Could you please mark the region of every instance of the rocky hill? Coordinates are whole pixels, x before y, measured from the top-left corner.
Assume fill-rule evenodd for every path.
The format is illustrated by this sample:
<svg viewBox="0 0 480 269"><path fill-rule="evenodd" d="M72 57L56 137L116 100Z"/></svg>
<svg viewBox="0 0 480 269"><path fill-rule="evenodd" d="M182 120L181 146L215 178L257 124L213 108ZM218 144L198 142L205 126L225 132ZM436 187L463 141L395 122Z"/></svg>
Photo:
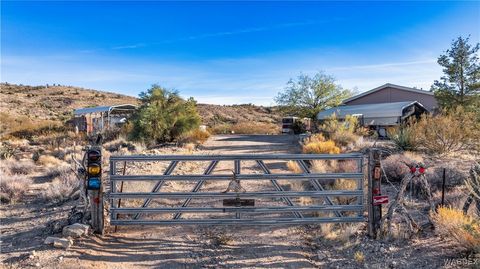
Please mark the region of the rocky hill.
<svg viewBox="0 0 480 269"><path fill-rule="evenodd" d="M139 104L138 98L115 93L70 86L54 85L31 86L0 83L0 113L12 117L20 116L32 119L60 121L64 121L70 118L74 109L78 108L105 105L126 104ZM220 124L234 124L240 122L251 122L274 123L278 122L280 117L277 109L268 107L255 106L250 104L242 105L231 105L227 106L206 104L198 104L198 110L204 122L202 123L210 126Z"/></svg>

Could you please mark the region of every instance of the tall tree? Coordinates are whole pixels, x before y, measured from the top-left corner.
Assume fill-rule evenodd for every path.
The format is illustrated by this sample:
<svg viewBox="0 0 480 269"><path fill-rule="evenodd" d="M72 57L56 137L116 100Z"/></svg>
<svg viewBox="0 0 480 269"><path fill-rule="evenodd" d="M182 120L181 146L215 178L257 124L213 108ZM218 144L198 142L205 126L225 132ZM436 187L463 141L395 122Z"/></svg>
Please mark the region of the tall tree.
<svg viewBox="0 0 480 269"><path fill-rule="evenodd" d="M196 101L192 98L185 100L180 97L177 91L168 90L157 85L153 85L150 89L140 94L140 99L142 104L134 116L133 121L133 130L131 135L133 139L144 141L150 143L159 143L167 141L172 141L181 135L198 127L200 123L200 117L196 109Z"/></svg>
<svg viewBox="0 0 480 269"><path fill-rule="evenodd" d="M450 49L444 54L439 57L437 62L442 66L444 75L440 79L435 81L431 88L435 95L439 103L442 108L449 109L461 106L469 110L473 109L477 110L480 105L480 67L478 53L480 46L478 43L473 46L469 44L469 38L459 37L453 41Z"/></svg>
<svg viewBox="0 0 480 269"><path fill-rule="evenodd" d="M351 91L344 89L339 85L335 83L335 78L320 72L311 77L304 74L299 75L296 79L290 79L287 83L287 85L283 92L280 92L275 99L276 103L281 107L284 112L290 115L302 117L308 117L314 119L319 112L331 107L337 106L345 99L352 95Z"/></svg>

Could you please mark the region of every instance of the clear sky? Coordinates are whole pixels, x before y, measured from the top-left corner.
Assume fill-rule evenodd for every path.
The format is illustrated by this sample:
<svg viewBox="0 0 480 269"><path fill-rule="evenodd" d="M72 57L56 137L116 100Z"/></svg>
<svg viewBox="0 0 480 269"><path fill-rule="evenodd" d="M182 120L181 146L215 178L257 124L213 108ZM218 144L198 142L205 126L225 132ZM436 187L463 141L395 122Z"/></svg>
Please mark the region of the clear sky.
<svg viewBox="0 0 480 269"><path fill-rule="evenodd" d="M228 104L237 103L273 104L273 97L282 89L290 78L302 73L311 74L320 71L333 75L342 86L362 92L387 83L429 89L432 82L440 77L441 69L436 63L436 58L449 47L453 38L471 35L472 44L480 41L480 2L431 2L184 2L48 2L9 2L1 1L1 81L34 85L57 83L117 92L136 96L154 83L177 90L185 97L192 96L202 103Z"/></svg>

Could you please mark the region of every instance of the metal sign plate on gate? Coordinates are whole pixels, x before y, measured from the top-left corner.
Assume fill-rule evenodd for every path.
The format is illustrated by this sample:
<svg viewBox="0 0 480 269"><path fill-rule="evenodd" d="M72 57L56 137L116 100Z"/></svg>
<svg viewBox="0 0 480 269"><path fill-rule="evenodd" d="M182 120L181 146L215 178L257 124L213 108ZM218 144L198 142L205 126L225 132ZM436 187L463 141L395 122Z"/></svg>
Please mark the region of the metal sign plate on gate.
<svg viewBox="0 0 480 269"><path fill-rule="evenodd" d="M255 206L255 200L253 199L241 199L237 198L235 199L224 199L223 202L223 206L227 206L242 207L251 206Z"/></svg>

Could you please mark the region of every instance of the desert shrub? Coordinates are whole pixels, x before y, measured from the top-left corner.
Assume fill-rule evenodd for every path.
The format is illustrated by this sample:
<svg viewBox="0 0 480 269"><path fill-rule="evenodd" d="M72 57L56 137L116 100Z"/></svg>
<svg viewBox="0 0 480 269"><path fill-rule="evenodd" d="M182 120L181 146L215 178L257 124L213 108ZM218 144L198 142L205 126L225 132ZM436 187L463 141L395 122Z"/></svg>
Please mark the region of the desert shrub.
<svg viewBox="0 0 480 269"><path fill-rule="evenodd" d="M105 149L110 152L114 152L119 151L123 148L125 148L129 151L142 151L144 147L139 143L134 143L130 141L128 141L124 138L121 137L103 144L104 149Z"/></svg>
<svg viewBox="0 0 480 269"><path fill-rule="evenodd" d="M78 187L80 183L79 179L75 175L70 169L66 168L58 174L53 181L48 187L42 194L42 196L45 200L58 203L68 200Z"/></svg>
<svg viewBox="0 0 480 269"><path fill-rule="evenodd" d="M445 169L446 183L447 190L455 186L462 185L467 177L467 174L454 165L447 165L445 166L429 168L426 171L426 176L432 191L436 191L441 190L442 186L443 176L443 169Z"/></svg>
<svg viewBox="0 0 480 269"><path fill-rule="evenodd" d="M180 136L190 131L198 128L200 123L200 117L196 108L196 101L192 98L186 100L182 99L176 91L169 91L157 85L153 85L150 89L140 94L140 99L142 104L133 117L132 122L133 126L133 130L130 136L132 139L145 142L149 144L168 142L175 140Z"/></svg>
<svg viewBox="0 0 480 269"><path fill-rule="evenodd" d="M206 141L207 141L210 136L210 134L209 132L198 129L194 129L196 130L191 131L186 134L182 135L179 139L179 143L182 144L192 143L195 144L202 144Z"/></svg>
<svg viewBox="0 0 480 269"><path fill-rule="evenodd" d="M36 162L40 165L45 166L59 166L65 163L65 162L51 155L42 155L38 157L38 161Z"/></svg>
<svg viewBox="0 0 480 269"><path fill-rule="evenodd" d="M335 162L333 162L333 163L336 172L341 173L354 173L358 172L359 166L356 160L339 160Z"/></svg>
<svg viewBox="0 0 480 269"><path fill-rule="evenodd" d="M395 145L398 149L403 150L416 150L419 144L418 140L418 136L415 128L407 124L405 124L400 126L388 128L387 130L387 134L389 138ZM411 124L416 124L412 122Z"/></svg>
<svg viewBox="0 0 480 269"><path fill-rule="evenodd" d="M0 145L0 159L6 159L10 158L14 156L16 152L16 150L10 143L6 142L2 142Z"/></svg>
<svg viewBox="0 0 480 269"><path fill-rule="evenodd" d="M351 145L353 145L360 139L359 136L351 132L347 131L335 131L337 132L333 132L330 136L330 140L331 138L337 145L345 147Z"/></svg>
<svg viewBox="0 0 480 269"><path fill-rule="evenodd" d="M354 260L359 263L363 263L365 260L365 254L364 256L363 252L359 251L356 251L354 254Z"/></svg>
<svg viewBox="0 0 480 269"><path fill-rule="evenodd" d="M480 138L480 123L477 119L475 113L465 111L459 107L458 109L443 113L439 115L423 115L419 121L414 124L415 135L418 139L418 143L431 154L440 155L445 155L458 152L464 150L480 150Z"/></svg>
<svg viewBox="0 0 480 269"><path fill-rule="evenodd" d="M313 134L307 138L306 138L304 142L305 144L309 143L324 142L326 140L322 133L318 133L317 134Z"/></svg>
<svg viewBox="0 0 480 269"><path fill-rule="evenodd" d="M35 165L32 160L28 159L26 160L18 160L11 158L13 159L8 159L5 163L12 174L22 174L26 175L31 173L35 170Z"/></svg>
<svg viewBox="0 0 480 269"><path fill-rule="evenodd" d="M26 176L22 174L11 174L7 171L0 167L0 200L5 203L14 203L20 200L21 198L26 192L29 188L30 184L32 183L31 179Z"/></svg>
<svg viewBox="0 0 480 269"><path fill-rule="evenodd" d="M62 174L67 173L71 171L71 169L67 164L63 163L64 164L53 166L46 166L45 169L45 176L48 178L52 179L57 177L61 175Z"/></svg>
<svg viewBox="0 0 480 269"><path fill-rule="evenodd" d="M363 128L359 127L357 118L349 115L346 116L344 120L338 120L334 114L331 118L326 119L320 127L320 129L325 136L331 140L333 140L337 145L342 146L348 146L354 144L360 138L356 131L358 130L363 132Z"/></svg>
<svg viewBox="0 0 480 269"><path fill-rule="evenodd" d="M303 152L307 154L339 154L340 152L340 148L336 146L334 141L330 140L326 141L313 143L309 143L303 146Z"/></svg>
<svg viewBox="0 0 480 269"><path fill-rule="evenodd" d="M292 160L287 162L287 166L288 170L289 170L295 173L302 173L303 171L300 167L296 161L292 161Z"/></svg>
<svg viewBox="0 0 480 269"><path fill-rule="evenodd" d="M421 160L419 156L413 153L406 152L404 153L391 155L381 162L384 173L384 177L385 175L389 181L401 181L404 176L410 172L409 167L404 163L420 162Z"/></svg>
<svg viewBox="0 0 480 269"><path fill-rule="evenodd" d="M433 213L431 218L435 226L436 231L440 234L455 241L460 248L464 248L468 251L479 253L480 251L480 223L478 219L475 219L471 216L466 215L460 210L448 207L439 207L436 213Z"/></svg>
<svg viewBox="0 0 480 269"><path fill-rule="evenodd" d="M338 118L334 115L332 115L332 116L326 119L320 127L320 130L328 137L335 132L340 131L354 133L356 130L358 126L358 122L357 118L349 115L346 116L344 120L338 120Z"/></svg>
<svg viewBox="0 0 480 269"><path fill-rule="evenodd" d="M207 131L212 134L226 134L231 133L231 124L226 123L224 124L216 124L208 128Z"/></svg>
<svg viewBox="0 0 480 269"><path fill-rule="evenodd" d="M356 190L357 188L357 182L356 180L348 179L336 179L333 184L332 189L337 190ZM355 197L342 196L341 196L334 197L338 204L350 204L356 201L357 198Z"/></svg>

